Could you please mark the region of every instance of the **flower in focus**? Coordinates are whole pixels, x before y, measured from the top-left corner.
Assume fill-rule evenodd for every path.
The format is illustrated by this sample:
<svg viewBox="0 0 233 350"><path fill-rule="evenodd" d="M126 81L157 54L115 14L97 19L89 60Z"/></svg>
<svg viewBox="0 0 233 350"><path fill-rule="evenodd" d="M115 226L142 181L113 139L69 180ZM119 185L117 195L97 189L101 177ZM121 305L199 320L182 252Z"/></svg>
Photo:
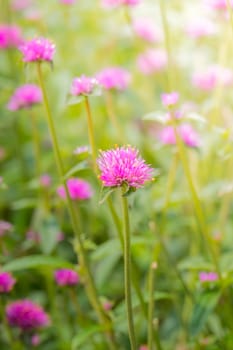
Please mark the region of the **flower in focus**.
<svg viewBox="0 0 233 350"><path fill-rule="evenodd" d="M149 42L159 42L161 39L161 33L155 26L154 21L150 20L152 19L139 18L133 22L133 28L137 36Z"/></svg>
<svg viewBox="0 0 233 350"><path fill-rule="evenodd" d="M102 182L105 187L119 187L125 184L132 188L139 188L143 186L146 181L151 181L153 178L153 169L148 165L145 162L139 155L139 151L131 146L125 146L105 151L101 151L99 158L97 159L97 163L101 173L100 178Z"/></svg>
<svg viewBox="0 0 233 350"><path fill-rule="evenodd" d="M184 143L185 144L190 147L199 147L200 143L200 139L198 135L191 125L187 124L181 124L177 129L178 133L180 137ZM172 126L168 126L164 128L163 128L159 136L161 142L166 145L175 145L176 143L176 137L174 128Z"/></svg>
<svg viewBox="0 0 233 350"><path fill-rule="evenodd" d="M84 75L83 75L80 77L74 78L72 84L71 89L70 91L72 95L76 96L83 95L87 95L93 92L94 89L98 83L98 82L95 78L87 77Z"/></svg>
<svg viewBox="0 0 233 350"><path fill-rule="evenodd" d="M11 291L13 287L16 282L16 281L10 273L6 272L0 272L0 294L5 293L7 293Z"/></svg>
<svg viewBox="0 0 233 350"><path fill-rule="evenodd" d="M50 175L46 174L42 174L44 175L41 175L40 180L40 185L45 188L46 188L50 187L51 183L51 179Z"/></svg>
<svg viewBox="0 0 233 350"><path fill-rule="evenodd" d="M97 79L102 86L107 90L115 89L118 90L125 90L128 86L131 80L131 76L129 72L126 70L120 67L110 67L103 70L97 74Z"/></svg>
<svg viewBox="0 0 233 350"><path fill-rule="evenodd" d="M23 42L21 30L18 26L14 25L10 25L4 24L2 25L0 25L0 49L5 49L9 48L18 47Z"/></svg>
<svg viewBox="0 0 233 350"><path fill-rule="evenodd" d="M214 272L200 272L199 277L200 281L203 282L216 282L214 281L218 280L218 275Z"/></svg>
<svg viewBox="0 0 233 350"><path fill-rule="evenodd" d="M23 44L19 48L23 55L23 61L26 62L39 62L46 61L51 62L55 53L55 44L46 38L40 37L41 38L36 38L28 41Z"/></svg>
<svg viewBox="0 0 233 350"><path fill-rule="evenodd" d="M7 232L11 230L13 226L12 225L12 224L6 221L0 220L0 237L4 235Z"/></svg>
<svg viewBox="0 0 233 350"><path fill-rule="evenodd" d="M47 326L49 323L49 317L45 312L42 307L35 303L30 300L25 299L23 300L19 300L11 303L7 305L6 310L6 315L9 325L13 327L17 327L24 331L29 331L43 327Z"/></svg>
<svg viewBox="0 0 233 350"><path fill-rule="evenodd" d="M163 105L168 107L174 105L178 102L179 98L179 94L176 92L172 92L170 93L165 93L161 95L161 98Z"/></svg>
<svg viewBox="0 0 233 350"><path fill-rule="evenodd" d="M90 184L86 181L81 179L76 178L72 178L67 181L67 185L70 197L73 200L83 200L91 198L93 194ZM66 193L65 188L64 186L60 186L57 190L58 195L63 199L67 198L66 197Z"/></svg>
<svg viewBox="0 0 233 350"><path fill-rule="evenodd" d="M154 73L159 72L165 69L167 65L167 55L164 49L148 49L143 53L138 56L137 60L137 64L138 68L143 74L148 75Z"/></svg>
<svg viewBox="0 0 233 350"><path fill-rule="evenodd" d="M186 31L189 36L194 38L197 39L204 37L210 36L215 34L216 32L216 28L213 22L207 19L197 19L194 21L190 22L187 26Z"/></svg>
<svg viewBox="0 0 233 350"><path fill-rule="evenodd" d="M27 85L23 85L16 89L9 102L7 106L9 110L14 111L21 109L27 108L31 108L34 105L42 102L42 95L41 90L37 85L31 84L25 84Z"/></svg>
<svg viewBox="0 0 233 350"><path fill-rule="evenodd" d="M79 282L79 276L76 271L69 269L60 269L55 271L54 275L57 285L62 286L73 286L78 284Z"/></svg>

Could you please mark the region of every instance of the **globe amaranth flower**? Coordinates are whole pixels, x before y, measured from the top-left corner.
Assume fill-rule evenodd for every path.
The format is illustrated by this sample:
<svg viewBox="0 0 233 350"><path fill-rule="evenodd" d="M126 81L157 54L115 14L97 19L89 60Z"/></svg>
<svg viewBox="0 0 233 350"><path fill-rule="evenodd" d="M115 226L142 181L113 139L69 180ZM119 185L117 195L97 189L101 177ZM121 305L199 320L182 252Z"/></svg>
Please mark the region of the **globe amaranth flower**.
<svg viewBox="0 0 233 350"><path fill-rule="evenodd" d="M51 186L52 180L50 175L48 174L43 174L42 176L41 174L39 181L40 181L40 185L44 188L49 188Z"/></svg>
<svg viewBox="0 0 233 350"><path fill-rule="evenodd" d="M0 25L0 49L6 49L10 48L17 47L21 44L22 44L23 40L21 30L18 26L14 25L13 25L4 24Z"/></svg>
<svg viewBox="0 0 233 350"><path fill-rule="evenodd" d="M152 42L151 43L155 42L159 42L161 39L161 33L158 28L155 27L154 21L149 18L140 18L133 21L133 29L136 35L140 38L148 42Z"/></svg>
<svg viewBox="0 0 233 350"><path fill-rule="evenodd" d="M227 10L228 6L228 0L205 0L206 5L207 5L214 9L215 10ZM233 6L233 1L231 0L229 0L229 3L232 8Z"/></svg>
<svg viewBox="0 0 233 350"><path fill-rule="evenodd" d="M76 0L59 0L59 2L66 5L70 5L74 4Z"/></svg>
<svg viewBox="0 0 233 350"><path fill-rule="evenodd" d="M69 269L58 269L60 270L56 270L54 274L55 280L58 286L73 286L78 284L80 279L78 274L76 271Z"/></svg>
<svg viewBox="0 0 233 350"><path fill-rule="evenodd" d="M7 106L9 110L14 111L21 109L27 108L31 108L33 105L38 104L42 102L42 94L41 90L37 85L31 84L25 84L27 85L23 85L16 89L14 93L11 97L9 102Z"/></svg>
<svg viewBox="0 0 233 350"><path fill-rule="evenodd" d="M148 75L162 71L167 67L167 55L164 49L148 49L137 57L137 64L138 68L143 74Z"/></svg>
<svg viewBox="0 0 233 350"><path fill-rule="evenodd" d="M82 179L75 178L71 178L67 181L67 185L70 197L73 200L85 200L91 198L93 194L92 188L88 182ZM63 199L67 198L66 197L66 193L65 188L64 186L60 186L57 190L58 195Z"/></svg>
<svg viewBox="0 0 233 350"><path fill-rule="evenodd" d="M5 293L9 293L12 289L16 281L10 273L6 272L0 272L0 294Z"/></svg>
<svg viewBox="0 0 233 350"><path fill-rule="evenodd" d="M30 300L25 299L23 300L19 300L11 303L7 305L6 310L6 315L9 325L13 327L17 327L24 331L32 331L32 330L47 326L49 323L49 317L46 313L41 306L35 303Z"/></svg>
<svg viewBox="0 0 233 350"><path fill-rule="evenodd" d="M85 75L80 76L82 77L78 77L74 78L72 84L70 92L73 96L86 95L87 95L91 94L96 86L97 86L98 82L95 78L90 77L86 77Z"/></svg>
<svg viewBox="0 0 233 350"><path fill-rule="evenodd" d="M200 140L199 136L192 126L188 124L181 124L177 129L177 131L180 137L184 143L185 144L190 147L199 147L200 145ZM166 126L168 127L164 127L160 133L159 137L161 142L166 145L175 145L176 143L176 136L175 131L173 126Z"/></svg>
<svg viewBox="0 0 233 350"><path fill-rule="evenodd" d="M46 38L40 37L25 42L23 45L19 46L19 50L22 52L23 56L23 61L26 62L40 62L44 61L51 62L53 61L53 57L55 53L55 44Z"/></svg>
<svg viewBox="0 0 233 350"><path fill-rule="evenodd" d="M195 87L203 91L211 91L216 88L217 85L219 84L226 87L232 85L233 81L233 73L231 69L217 65L211 65L204 70L197 72L194 73L192 78L192 82Z"/></svg>
<svg viewBox="0 0 233 350"><path fill-rule="evenodd" d="M125 69L121 67L108 67L99 72L96 77L100 84L101 85L107 90L115 89L116 90L125 90L128 86L131 80L131 76L129 72Z"/></svg>
<svg viewBox="0 0 233 350"><path fill-rule="evenodd" d="M145 162L139 155L139 151L131 146L124 146L118 148L112 149L105 151L101 151L100 155L97 160L97 163L101 173L100 178L102 182L105 187L118 187L122 186L126 184L129 188L139 188L143 186L145 182L153 179L153 169L148 165Z"/></svg>
<svg viewBox="0 0 233 350"><path fill-rule="evenodd" d="M4 235L4 234L12 229L13 225L10 223L6 221L2 220L0 220L0 237Z"/></svg>
<svg viewBox="0 0 233 350"><path fill-rule="evenodd" d="M215 34L216 34L217 31L215 26L213 22L207 19L199 19L199 18L192 21L187 25L186 30L187 34L191 37L195 39L199 39L199 38L211 36Z"/></svg>
<svg viewBox="0 0 233 350"><path fill-rule="evenodd" d="M107 7L115 7L123 5L130 6L134 6L139 4L142 0L102 0L102 6Z"/></svg>
<svg viewBox="0 0 233 350"><path fill-rule="evenodd" d="M175 105L178 102L179 98L179 94L176 92L172 92L170 93L165 93L161 95L161 98L163 105L167 107Z"/></svg>
<svg viewBox="0 0 233 350"><path fill-rule="evenodd" d="M218 275L214 272L200 272L199 277L200 281L203 282L216 282L214 281L218 280Z"/></svg>

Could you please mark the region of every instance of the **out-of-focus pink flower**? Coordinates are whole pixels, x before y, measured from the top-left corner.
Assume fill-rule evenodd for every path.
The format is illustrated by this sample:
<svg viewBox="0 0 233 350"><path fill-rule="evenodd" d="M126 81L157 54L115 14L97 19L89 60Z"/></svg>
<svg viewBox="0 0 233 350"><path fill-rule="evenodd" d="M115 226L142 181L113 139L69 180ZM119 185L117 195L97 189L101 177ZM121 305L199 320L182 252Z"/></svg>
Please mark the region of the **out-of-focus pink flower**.
<svg viewBox="0 0 233 350"><path fill-rule="evenodd" d="M6 272L0 272L0 294L5 293L9 293L12 289L16 282L16 281L10 273Z"/></svg>
<svg viewBox="0 0 233 350"><path fill-rule="evenodd" d="M161 98L163 105L167 107L175 105L178 102L179 98L179 93L175 92L170 92L172 93L163 93L161 96Z"/></svg>
<svg viewBox="0 0 233 350"><path fill-rule="evenodd" d="M205 4L216 10L226 10L228 6L228 0L205 0ZM231 0L229 0L230 6L233 7L233 1Z"/></svg>
<svg viewBox="0 0 233 350"><path fill-rule="evenodd" d="M131 146L124 146L118 148L107 150L109 151L101 151L99 158L97 159L97 163L101 173L100 175L100 179L105 187L119 187L125 184L130 187L139 188L143 186L145 182L152 180L153 176L153 169L148 165L145 162L139 155L139 151Z"/></svg>
<svg viewBox="0 0 233 350"><path fill-rule="evenodd" d="M48 174L43 174L42 176L41 174L40 181L40 185L45 188L47 188L51 186L51 176Z"/></svg>
<svg viewBox="0 0 233 350"><path fill-rule="evenodd" d="M23 41L21 30L18 26L14 25L11 25L3 24L1 25L0 26L0 49L5 49L9 48L18 47Z"/></svg>
<svg viewBox="0 0 233 350"><path fill-rule="evenodd" d="M190 147L199 147L200 145L200 139L198 135L191 125L187 124L181 124L177 129L179 135L185 144ZM163 128L159 136L160 140L163 144L170 145L175 145L176 143L176 137L174 128L172 126L168 126L164 128Z"/></svg>
<svg viewBox="0 0 233 350"><path fill-rule="evenodd" d="M63 232L59 232L57 236L57 242L60 242L64 240L65 238L65 236Z"/></svg>
<svg viewBox="0 0 233 350"><path fill-rule="evenodd" d="M110 311L112 309L113 305L114 304L110 301L107 300L103 302L103 307L105 311Z"/></svg>
<svg viewBox="0 0 233 350"><path fill-rule="evenodd" d="M73 152L73 154L78 155L82 154L83 153L88 153L90 150L89 146L79 146L81 147L77 147Z"/></svg>
<svg viewBox="0 0 233 350"><path fill-rule="evenodd" d="M26 232L26 237L27 239L32 241L36 243L40 243L40 239L41 241L39 233L32 230L30 230Z"/></svg>
<svg viewBox="0 0 233 350"><path fill-rule="evenodd" d="M41 38L36 38L28 41L23 44L19 48L23 55L23 61L26 62L39 62L46 61L51 62L55 53L55 44L46 38L40 37Z"/></svg>
<svg viewBox="0 0 233 350"><path fill-rule="evenodd" d="M131 80L131 76L129 72L123 68L119 67L110 67L103 69L101 72L97 73L97 79L102 86L107 90L115 89L118 90L125 90L128 86Z"/></svg>
<svg viewBox="0 0 233 350"><path fill-rule="evenodd" d="M13 226L12 224L6 221L0 220L0 237L1 237L7 232L11 230Z"/></svg>
<svg viewBox="0 0 233 350"><path fill-rule="evenodd" d="M214 272L200 272L199 274L199 278L201 282L216 282L214 281L218 280L218 275Z"/></svg>
<svg viewBox="0 0 233 350"><path fill-rule="evenodd" d="M32 0L13 0L11 6L13 10L17 11L21 11L26 9L32 4Z"/></svg>
<svg viewBox="0 0 233 350"><path fill-rule="evenodd" d="M38 334L34 334L33 336L32 334L31 340L31 344L33 347L37 347L40 343L40 336Z"/></svg>
<svg viewBox="0 0 233 350"><path fill-rule="evenodd" d="M114 7L122 5L130 6L134 6L139 4L142 0L102 0L102 6L107 7Z"/></svg>
<svg viewBox="0 0 233 350"><path fill-rule="evenodd" d="M45 312L42 307L35 303L30 300L25 299L23 300L16 301L7 305L6 310L6 315L9 325L13 327L17 327L24 331L29 331L43 327L47 326L49 323L49 317Z"/></svg>
<svg viewBox="0 0 233 350"><path fill-rule="evenodd" d="M14 93L11 97L9 102L7 106L9 110L14 111L21 109L27 108L31 108L33 105L38 104L42 102L42 95L41 90L37 85L31 84L25 84L27 85L23 85L16 89Z"/></svg>
<svg viewBox="0 0 233 350"><path fill-rule="evenodd" d="M140 350L149 350L148 346L146 345L141 345L139 349Z"/></svg>
<svg viewBox="0 0 233 350"><path fill-rule="evenodd" d="M211 36L217 33L216 27L213 22L207 19L202 19L198 18L200 19L196 19L188 24L186 28L186 31L189 36L194 38L197 39L204 37Z"/></svg>
<svg viewBox="0 0 233 350"><path fill-rule="evenodd" d="M76 271L69 269L58 269L60 270L56 270L54 274L55 280L58 286L73 286L78 284L80 279L78 274Z"/></svg>
<svg viewBox="0 0 233 350"><path fill-rule="evenodd" d="M66 5L70 5L74 4L76 0L59 0L59 2Z"/></svg>
<svg viewBox="0 0 233 350"><path fill-rule="evenodd" d="M92 189L90 185L87 181L80 179L76 178L72 178L68 180L67 183L69 194L72 200L84 200L88 199L92 197L93 193ZM63 199L67 198L66 197L66 192L64 186L60 186L57 190L58 195Z"/></svg>
<svg viewBox="0 0 233 350"><path fill-rule="evenodd" d="M83 95L87 95L93 92L94 89L98 83L98 81L94 78L90 77L86 77L85 75L80 76L82 77L78 77L74 78L72 84L71 89L70 91L72 95L76 96Z"/></svg>
<svg viewBox="0 0 233 350"><path fill-rule="evenodd" d="M167 55L164 49L148 49L143 53L138 56L137 60L137 64L138 68L143 74L148 75L152 74L153 73L159 72L163 70L167 67Z"/></svg>
<svg viewBox="0 0 233 350"><path fill-rule="evenodd" d="M194 73L192 80L193 85L201 90L206 91L210 91L214 89L218 83L224 86L228 86L232 84L233 82L233 74L232 70L218 65L212 65L205 70L198 72Z"/></svg>
<svg viewBox="0 0 233 350"><path fill-rule="evenodd" d="M149 42L159 42L161 39L161 33L152 20L148 18L147 19L143 18L138 18L140 19L136 19L133 23L133 28L137 36Z"/></svg>

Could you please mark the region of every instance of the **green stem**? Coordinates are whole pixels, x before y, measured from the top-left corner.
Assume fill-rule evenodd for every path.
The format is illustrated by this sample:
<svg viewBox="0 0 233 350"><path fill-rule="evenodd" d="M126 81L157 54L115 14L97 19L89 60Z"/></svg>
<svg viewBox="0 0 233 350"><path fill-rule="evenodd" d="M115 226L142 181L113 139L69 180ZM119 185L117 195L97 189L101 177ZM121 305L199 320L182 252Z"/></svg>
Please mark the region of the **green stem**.
<svg viewBox="0 0 233 350"><path fill-rule="evenodd" d="M85 107L87 116L87 120L88 130L89 141L91 148L92 157L93 163L93 167L96 174L97 172L96 156L97 157L95 138L94 133L94 129L92 117L90 105L88 97L85 97L84 102L85 100Z"/></svg>
<svg viewBox="0 0 233 350"><path fill-rule="evenodd" d="M63 182L66 193L67 203L68 208L71 219L74 232L77 239L82 266L85 272L86 280L86 286L87 294L89 298L90 302L98 317L100 323L106 326L107 338L109 342L110 349L115 349L115 345L112 336L111 324L109 319L105 313L99 300L97 292L91 272L89 266L88 260L86 256L86 253L81 236L81 232L78 217L69 194L67 184L65 178L65 174L64 167L59 147L55 129L51 112L47 95L45 87L40 62L37 65L37 70L39 83L42 91L44 104L46 112L48 126L52 140L55 157L60 179Z"/></svg>
<svg viewBox="0 0 233 350"><path fill-rule="evenodd" d="M123 130L122 129L115 114L113 107L113 104L111 92L107 91L106 90L105 98L106 106L108 115L112 124L115 129L117 136L120 142L124 143L124 139L125 139Z"/></svg>
<svg viewBox="0 0 233 350"><path fill-rule="evenodd" d="M122 187L122 207L123 213L124 235L124 273L125 293L125 297L127 313L128 327L130 342L131 346L131 350L136 350L136 341L134 328L133 315L132 303L131 290L131 274L130 239L130 225L129 221L128 202L127 197L124 196L124 191Z"/></svg>
<svg viewBox="0 0 233 350"><path fill-rule="evenodd" d="M35 114L32 111L30 116L32 121L32 131L34 147L35 156L36 170L36 176L38 176L38 178L41 174L40 153L40 140L39 136L37 123Z"/></svg>

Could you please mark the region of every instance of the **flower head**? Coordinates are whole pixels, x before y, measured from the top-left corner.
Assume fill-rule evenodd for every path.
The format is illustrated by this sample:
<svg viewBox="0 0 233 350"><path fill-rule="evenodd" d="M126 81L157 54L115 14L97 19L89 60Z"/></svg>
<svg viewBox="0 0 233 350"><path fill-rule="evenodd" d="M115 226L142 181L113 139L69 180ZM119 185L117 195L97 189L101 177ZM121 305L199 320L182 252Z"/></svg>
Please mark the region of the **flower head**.
<svg viewBox="0 0 233 350"><path fill-rule="evenodd" d="M61 3L66 5L70 5L74 4L76 0L59 0L60 2Z"/></svg>
<svg viewBox="0 0 233 350"><path fill-rule="evenodd" d="M51 180L51 176L48 174L44 174L40 176L40 185L44 188L49 188L50 186L52 181Z"/></svg>
<svg viewBox="0 0 233 350"><path fill-rule="evenodd" d="M137 36L149 42L157 42L161 40L161 34L159 30L155 27L154 21L150 20L152 19L139 18L133 22L133 29Z"/></svg>
<svg viewBox="0 0 233 350"><path fill-rule="evenodd" d="M18 26L14 25L10 25L5 24L1 25L0 26L0 49L5 49L14 47L18 47L18 45L22 44L23 41L22 36L21 30Z"/></svg>
<svg viewBox="0 0 233 350"><path fill-rule="evenodd" d="M226 10L228 5L228 0L205 0L205 3L212 8L216 10ZM229 3L232 8L233 6L233 1L231 0L229 0Z"/></svg>
<svg viewBox="0 0 233 350"><path fill-rule="evenodd" d="M205 70L197 72L195 72L192 78L192 81L193 85L201 90L206 91L211 91L215 88L218 83L223 86L228 86L232 84L233 80L233 73L231 69L217 65L211 65Z"/></svg>
<svg viewBox="0 0 233 350"><path fill-rule="evenodd" d="M148 49L143 53L138 56L137 60L137 64L138 68L143 74L148 75L150 74L159 72L165 69L167 65L167 55L164 49Z"/></svg>
<svg viewBox="0 0 233 350"><path fill-rule="evenodd" d="M80 179L76 178L72 178L67 181L68 190L71 198L71 199L76 200L83 200L91 198L93 193L90 185L87 181ZM60 186L57 190L58 195L63 199L67 198L66 197L66 192L64 186Z"/></svg>
<svg viewBox="0 0 233 350"><path fill-rule="evenodd" d="M187 124L181 124L177 129L177 131L180 137L187 146L192 147L199 147L200 143L200 139L198 135L191 125ZM163 128L159 135L161 143L168 145L175 145L176 143L176 137L174 128L172 126L168 126L164 128Z"/></svg>
<svg viewBox="0 0 233 350"><path fill-rule="evenodd" d="M176 92L172 92L170 93L165 93L161 95L161 98L163 105L168 107L174 105L178 102L179 98L179 94Z"/></svg>
<svg viewBox="0 0 233 350"><path fill-rule="evenodd" d="M74 78L72 84L70 93L75 96L83 95L87 95L93 92L94 89L98 83L96 79L95 78L87 77L84 75L83 75L80 77Z"/></svg>
<svg viewBox="0 0 233 350"><path fill-rule="evenodd" d="M132 188L139 188L143 186L146 181L152 180L153 176L153 169L148 165L145 162L139 155L139 151L131 146L124 146L106 151L102 151L98 159L97 158L97 163L101 172L100 179L102 180L104 187L119 187L125 184Z"/></svg>
<svg viewBox="0 0 233 350"><path fill-rule="evenodd" d="M194 38L197 39L204 37L210 36L215 34L216 32L216 28L213 22L207 19L195 19L195 21L190 22L187 26L186 31L189 36Z"/></svg>
<svg viewBox="0 0 233 350"><path fill-rule="evenodd" d="M6 221L0 220L0 237L4 235L7 232L11 230L13 226L12 225L12 224Z"/></svg>
<svg viewBox="0 0 233 350"><path fill-rule="evenodd" d="M37 85L31 84L25 84L27 85L23 85L16 89L14 93L11 97L9 102L7 106L9 110L14 111L21 109L27 108L31 108L32 106L36 104L41 103L42 99L42 95L41 90Z"/></svg>
<svg viewBox="0 0 233 350"><path fill-rule="evenodd" d="M78 284L79 280L79 276L76 271L69 269L60 269L55 271L54 275L57 285L62 286L73 286Z"/></svg>
<svg viewBox="0 0 233 350"><path fill-rule="evenodd" d="M13 327L17 327L24 331L30 331L39 328L47 326L49 323L49 317L45 312L42 307L35 303L30 300L25 299L17 301L7 305L6 312L6 316L9 324Z"/></svg>
<svg viewBox="0 0 233 350"><path fill-rule="evenodd" d="M129 72L126 70L120 67L108 67L97 74L97 79L102 86L107 90L115 89L118 90L125 90L128 86L131 80L131 76Z"/></svg>
<svg viewBox="0 0 233 350"><path fill-rule="evenodd" d="M142 1L140 0L102 0L102 6L107 7L114 7L122 5L130 6L134 6L139 4Z"/></svg>
<svg viewBox="0 0 233 350"><path fill-rule="evenodd" d="M199 277L200 281L203 282L216 282L214 281L218 280L218 275L214 272L200 272Z"/></svg>
<svg viewBox="0 0 233 350"><path fill-rule="evenodd" d="M11 291L13 287L16 282L16 281L10 273L6 272L0 272L0 294L5 293L7 293Z"/></svg>
<svg viewBox="0 0 233 350"><path fill-rule="evenodd" d="M26 9L32 4L32 0L13 0L11 5L13 10L17 11L21 11Z"/></svg>
<svg viewBox="0 0 233 350"><path fill-rule="evenodd" d="M55 44L46 38L40 37L41 38L36 38L28 41L23 44L19 48L23 55L23 61L26 62L39 62L46 61L50 62L53 61L53 57L55 52Z"/></svg>

